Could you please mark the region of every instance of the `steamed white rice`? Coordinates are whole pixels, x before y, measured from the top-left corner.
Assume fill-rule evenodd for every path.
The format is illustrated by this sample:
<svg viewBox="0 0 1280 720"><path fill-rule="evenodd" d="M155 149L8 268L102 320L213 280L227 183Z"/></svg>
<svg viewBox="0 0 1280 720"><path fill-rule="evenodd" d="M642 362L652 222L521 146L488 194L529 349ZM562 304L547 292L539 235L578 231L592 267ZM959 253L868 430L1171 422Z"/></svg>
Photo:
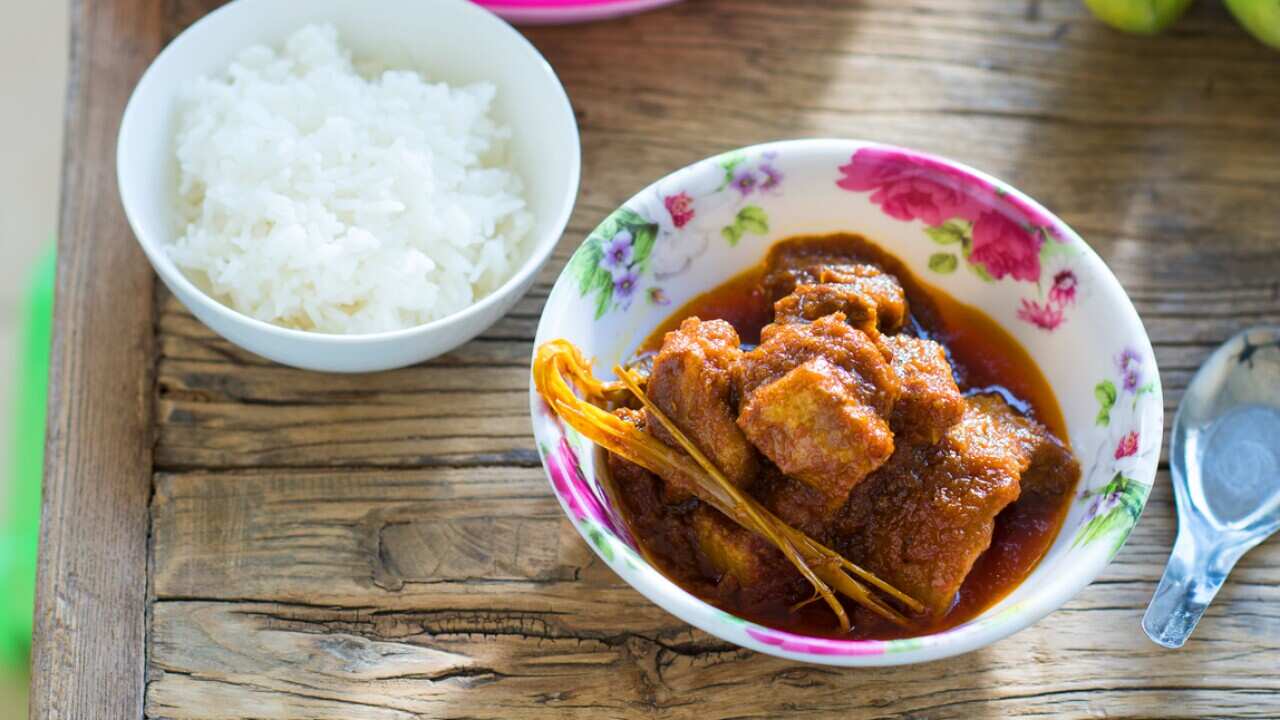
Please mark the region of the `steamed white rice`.
<svg viewBox="0 0 1280 720"><path fill-rule="evenodd" d="M389 71L361 76L331 26L307 26L289 37L281 53L260 45L245 49L223 75L196 80L183 102L177 137L181 233L167 250L179 267L211 296L246 315L284 326L329 333L366 333L412 327L465 309L510 278L530 252L525 241L532 225L519 176L504 164L508 131L490 117L496 88L486 82L459 88L430 82L415 72Z"/></svg>

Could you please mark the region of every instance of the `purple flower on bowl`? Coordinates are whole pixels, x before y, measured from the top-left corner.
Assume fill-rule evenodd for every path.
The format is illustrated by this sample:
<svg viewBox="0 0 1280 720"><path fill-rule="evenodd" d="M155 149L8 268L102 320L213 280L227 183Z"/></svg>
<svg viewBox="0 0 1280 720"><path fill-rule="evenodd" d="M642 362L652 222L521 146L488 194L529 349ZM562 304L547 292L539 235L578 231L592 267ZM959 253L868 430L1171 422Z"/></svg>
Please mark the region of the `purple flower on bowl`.
<svg viewBox="0 0 1280 720"><path fill-rule="evenodd" d="M758 181L754 173L749 168L741 167L734 171L731 185L744 197L749 195L755 190Z"/></svg>
<svg viewBox="0 0 1280 720"><path fill-rule="evenodd" d="M1127 347L1116 359L1117 365L1122 375L1122 386L1124 390L1132 393L1136 391L1141 381L1142 360L1136 351Z"/></svg>
<svg viewBox="0 0 1280 720"><path fill-rule="evenodd" d="M614 275L614 296L620 300L629 299L634 292L640 276L635 272L630 270Z"/></svg>
<svg viewBox="0 0 1280 720"><path fill-rule="evenodd" d="M760 185L761 191L769 191L778 187L781 183L784 177L783 173L772 163L776 157L776 153L767 153L763 156L763 161L759 168L760 172L764 174L765 179Z"/></svg>
<svg viewBox="0 0 1280 720"><path fill-rule="evenodd" d="M631 262L633 258L633 234L625 229L618 232L605 246L601 261L602 266L616 273L620 270L624 270Z"/></svg>

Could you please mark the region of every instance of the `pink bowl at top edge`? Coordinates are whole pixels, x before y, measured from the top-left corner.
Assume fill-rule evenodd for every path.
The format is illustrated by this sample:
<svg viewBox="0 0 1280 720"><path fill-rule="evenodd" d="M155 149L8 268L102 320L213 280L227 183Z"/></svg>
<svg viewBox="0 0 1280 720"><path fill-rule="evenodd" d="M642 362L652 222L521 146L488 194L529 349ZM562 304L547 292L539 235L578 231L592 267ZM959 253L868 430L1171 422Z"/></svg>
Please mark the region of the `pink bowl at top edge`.
<svg viewBox="0 0 1280 720"><path fill-rule="evenodd" d="M604 20L641 12L676 3L680 0L473 0L478 4L511 22L522 24L564 24Z"/></svg>

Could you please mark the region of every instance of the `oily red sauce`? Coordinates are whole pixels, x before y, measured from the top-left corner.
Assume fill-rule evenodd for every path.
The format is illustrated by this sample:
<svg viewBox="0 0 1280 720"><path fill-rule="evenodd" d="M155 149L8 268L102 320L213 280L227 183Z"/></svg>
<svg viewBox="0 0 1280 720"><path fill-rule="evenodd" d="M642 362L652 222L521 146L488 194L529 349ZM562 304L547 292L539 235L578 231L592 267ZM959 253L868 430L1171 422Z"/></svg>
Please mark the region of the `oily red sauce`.
<svg viewBox="0 0 1280 720"><path fill-rule="evenodd" d="M915 276L904 263L860 235L843 233L786 240L812 243L815 248L836 248L863 262L869 262L896 276L905 291L916 332L946 346L960 391L1000 391L1013 406L1039 422L1069 446L1065 423L1053 392L1034 361L1014 338L981 310L958 301ZM905 628L895 626L864 610L849 606L856 623L852 635L838 636L829 611L816 602L796 613L784 607L723 608L763 624L815 635L883 639L927 634L948 629L971 619L1007 595L1031 573L1055 539L1068 511L1073 492L1065 492L1058 496L1027 494L998 515L991 546L981 555L966 578L950 611L941 617ZM773 306L759 285L766 269L763 263L692 299L666 319L638 349L637 355L658 350L666 333L678 327L685 318L722 319L734 326L744 344L758 344L761 329L773 320ZM700 582L675 568L662 568L696 594L707 597L710 593L699 592Z"/></svg>

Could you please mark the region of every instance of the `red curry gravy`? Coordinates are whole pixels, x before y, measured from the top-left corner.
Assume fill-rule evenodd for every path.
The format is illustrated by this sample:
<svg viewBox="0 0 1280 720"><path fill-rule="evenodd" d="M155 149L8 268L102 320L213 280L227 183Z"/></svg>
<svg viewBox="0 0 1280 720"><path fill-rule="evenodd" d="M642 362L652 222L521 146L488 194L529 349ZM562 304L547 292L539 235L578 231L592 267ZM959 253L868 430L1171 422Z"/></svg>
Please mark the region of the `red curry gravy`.
<svg viewBox="0 0 1280 720"><path fill-rule="evenodd" d="M904 289L916 334L940 342L946 349L961 393L998 391L1015 408L1036 420L1069 446L1065 423L1052 390L1036 364L1018 342L981 310L960 302L917 278L904 263L860 235L844 233L791 239L786 242L812 242L815 246L836 247L897 277ZM1069 508L1073 492L1056 495L1025 495L998 514L992 542L966 577L949 612L903 629L846 602L856 623L850 635L839 635L829 610L817 602L795 613L786 607L726 607L722 600L713 600L725 610L767 625L806 634L861 639L888 639L940 632L973 618L1015 589L1032 571L1056 538ZM665 334L693 315L705 320L723 319L735 327L744 345L759 343L761 329L773 320L773 306L760 285L766 267L761 263L681 306L645 340L636 354L659 350ZM664 573L676 578L689 577L679 568L662 567ZM710 601L695 582L679 584Z"/></svg>

